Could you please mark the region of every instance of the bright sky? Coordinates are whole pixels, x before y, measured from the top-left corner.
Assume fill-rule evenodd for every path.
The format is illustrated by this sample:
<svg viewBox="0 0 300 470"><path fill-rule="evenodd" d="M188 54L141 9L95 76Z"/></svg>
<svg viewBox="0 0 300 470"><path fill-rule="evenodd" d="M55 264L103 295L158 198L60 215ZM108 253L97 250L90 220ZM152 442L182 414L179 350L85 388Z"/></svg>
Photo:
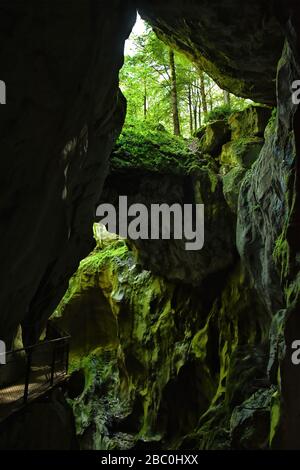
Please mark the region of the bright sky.
<svg viewBox="0 0 300 470"><path fill-rule="evenodd" d="M146 30L145 23L138 14L137 19L137 20L133 29L132 34L139 35L143 34L145 31ZM126 42L125 45L125 55L134 55L135 49L135 47L133 42L130 37Z"/></svg>

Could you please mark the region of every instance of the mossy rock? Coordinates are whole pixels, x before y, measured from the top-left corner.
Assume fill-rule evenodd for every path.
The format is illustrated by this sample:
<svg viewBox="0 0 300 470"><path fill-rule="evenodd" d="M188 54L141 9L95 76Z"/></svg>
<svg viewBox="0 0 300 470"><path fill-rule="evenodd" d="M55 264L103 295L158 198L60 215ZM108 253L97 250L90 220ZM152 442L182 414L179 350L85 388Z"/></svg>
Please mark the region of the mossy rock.
<svg viewBox="0 0 300 470"><path fill-rule="evenodd" d="M209 154L215 157L219 155L221 151L223 145L230 140L230 130L228 124L226 120L217 120L206 125L204 129L200 129L197 136L201 136L200 145L201 150L205 153Z"/></svg>
<svg viewBox="0 0 300 470"><path fill-rule="evenodd" d="M225 199L229 206L231 210L235 213L237 213L238 205L238 201L240 189L243 180L245 176L247 170L240 166L238 166L229 171L223 178L223 192Z"/></svg>
<svg viewBox="0 0 300 470"><path fill-rule="evenodd" d="M239 112L234 113L230 116L228 121L232 132L232 140L236 140L247 137L263 137L265 129L267 125L272 113L272 109L267 107L259 106L250 106L244 110Z"/></svg>
<svg viewBox="0 0 300 470"><path fill-rule="evenodd" d="M234 410L231 418L230 427L233 448L237 449L258 450L264 450L268 448L269 441L270 421L270 409L272 397L274 393L274 388L261 389L256 392L241 405L236 407Z"/></svg>
<svg viewBox="0 0 300 470"><path fill-rule="evenodd" d="M146 172L147 171L169 174L187 174L190 166L197 164L198 159L198 155L189 149L187 141L180 137L175 136L157 126L156 127L144 125L129 125L125 126L117 142L111 157L111 172L117 171L121 172L137 170Z"/></svg>
<svg viewBox="0 0 300 470"><path fill-rule="evenodd" d="M220 161L223 168L223 173L227 173L230 169L238 165L248 169L251 168L252 164L256 161L264 144L264 139L256 137L250 138L242 138L236 141L232 141L228 143L223 146Z"/></svg>

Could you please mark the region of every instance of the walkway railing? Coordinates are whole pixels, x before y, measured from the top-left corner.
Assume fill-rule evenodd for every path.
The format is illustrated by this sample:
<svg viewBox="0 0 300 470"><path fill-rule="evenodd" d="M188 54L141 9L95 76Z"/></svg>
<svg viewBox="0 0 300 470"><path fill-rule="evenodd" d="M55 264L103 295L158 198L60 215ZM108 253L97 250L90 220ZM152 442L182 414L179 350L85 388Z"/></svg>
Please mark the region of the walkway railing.
<svg viewBox="0 0 300 470"><path fill-rule="evenodd" d="M10 409L14 409L24 404L29 400L38 396L46 391L54 385L63 380L67 374L68 369L69 347L70 336L61 333L49 324L47 328L47 334L45 340L29 347L8 352L6 355L6 364L0 366L0 420L3 414L8 415Z"/></svg>

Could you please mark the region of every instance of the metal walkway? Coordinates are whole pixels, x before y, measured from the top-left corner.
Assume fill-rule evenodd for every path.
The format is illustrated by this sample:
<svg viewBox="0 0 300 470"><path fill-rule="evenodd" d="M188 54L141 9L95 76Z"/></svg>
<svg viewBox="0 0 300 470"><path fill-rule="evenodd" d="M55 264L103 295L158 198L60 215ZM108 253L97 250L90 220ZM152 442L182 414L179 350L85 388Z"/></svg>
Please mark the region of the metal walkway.
<svg viewBox="0 0 300 470"><path fill-rule="evenodd" d="M6 354L6 365L0 365L0 422L5 419L14 412L18 410L28 403L34 400L61 382L65 380L68 370L69 346L70 336L63 334L52 327L47 329L51 332L51 337L56 336L54 339L47 339L27 348L11 351Z"/></svg>

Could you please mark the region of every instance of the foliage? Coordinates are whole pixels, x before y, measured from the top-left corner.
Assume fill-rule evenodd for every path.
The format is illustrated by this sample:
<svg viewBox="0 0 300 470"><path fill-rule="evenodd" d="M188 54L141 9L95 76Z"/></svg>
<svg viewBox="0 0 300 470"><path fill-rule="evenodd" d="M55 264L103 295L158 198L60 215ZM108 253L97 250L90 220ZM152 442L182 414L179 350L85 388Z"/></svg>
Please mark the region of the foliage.
<svg viewBox="0 0 300 470"><path fill-rule="evenodd" d="M127 124L124 128L117 142L116 147L111 159L111 165L112 169L116 170L132 168L163 173L183 173L187 172L191 165L196 165L199 157L189 149L188 144L183 138L173 136L160 125L155 126L144 123L134 124Z"/></svg>
<svg viewBox="0 0 300 470"><path fill-rule="evenodd" d="M223 104L215 107L210 111L208 113L205 118L205 123L212 122L218 120L227 120L230 116L232 114L237 112L242 111L248 107L249 105L249 100L240 99L236 97L235 98L234 100L233 98L231 104Z"/></svg>
<svg viewBox="0 0 300 470"><path fill-rule="evenodd" d="M214 108L209 112L208 113L205 118L205 123L223 119L228 119L228 118L232 113L236 111L236 109L233 109L231 105L229 105L223 104L225 105L221 105Z"/></svg>
<svg viewBox="0 0 300 470"><path fill-rule="evenodd" d="M127 124L137 125L141 122L146 122L150 127L160 122L169 132L173 132L173 125L172 90L174 85L171 75L169 51L169 47L159 40L154 32L148 26L143 34L131 37L134 45L132 53L125 56L125 63L120 75L120 86L127 99L128 104L127 117ZM182 135L186 137L191 136L203 123L243 108L248 101L230 95L230 105L224 105L225 100L224 91L219 88L208 75L201 71L185 57L179 53L175 51L176 80L177 102Z"/></svg>

